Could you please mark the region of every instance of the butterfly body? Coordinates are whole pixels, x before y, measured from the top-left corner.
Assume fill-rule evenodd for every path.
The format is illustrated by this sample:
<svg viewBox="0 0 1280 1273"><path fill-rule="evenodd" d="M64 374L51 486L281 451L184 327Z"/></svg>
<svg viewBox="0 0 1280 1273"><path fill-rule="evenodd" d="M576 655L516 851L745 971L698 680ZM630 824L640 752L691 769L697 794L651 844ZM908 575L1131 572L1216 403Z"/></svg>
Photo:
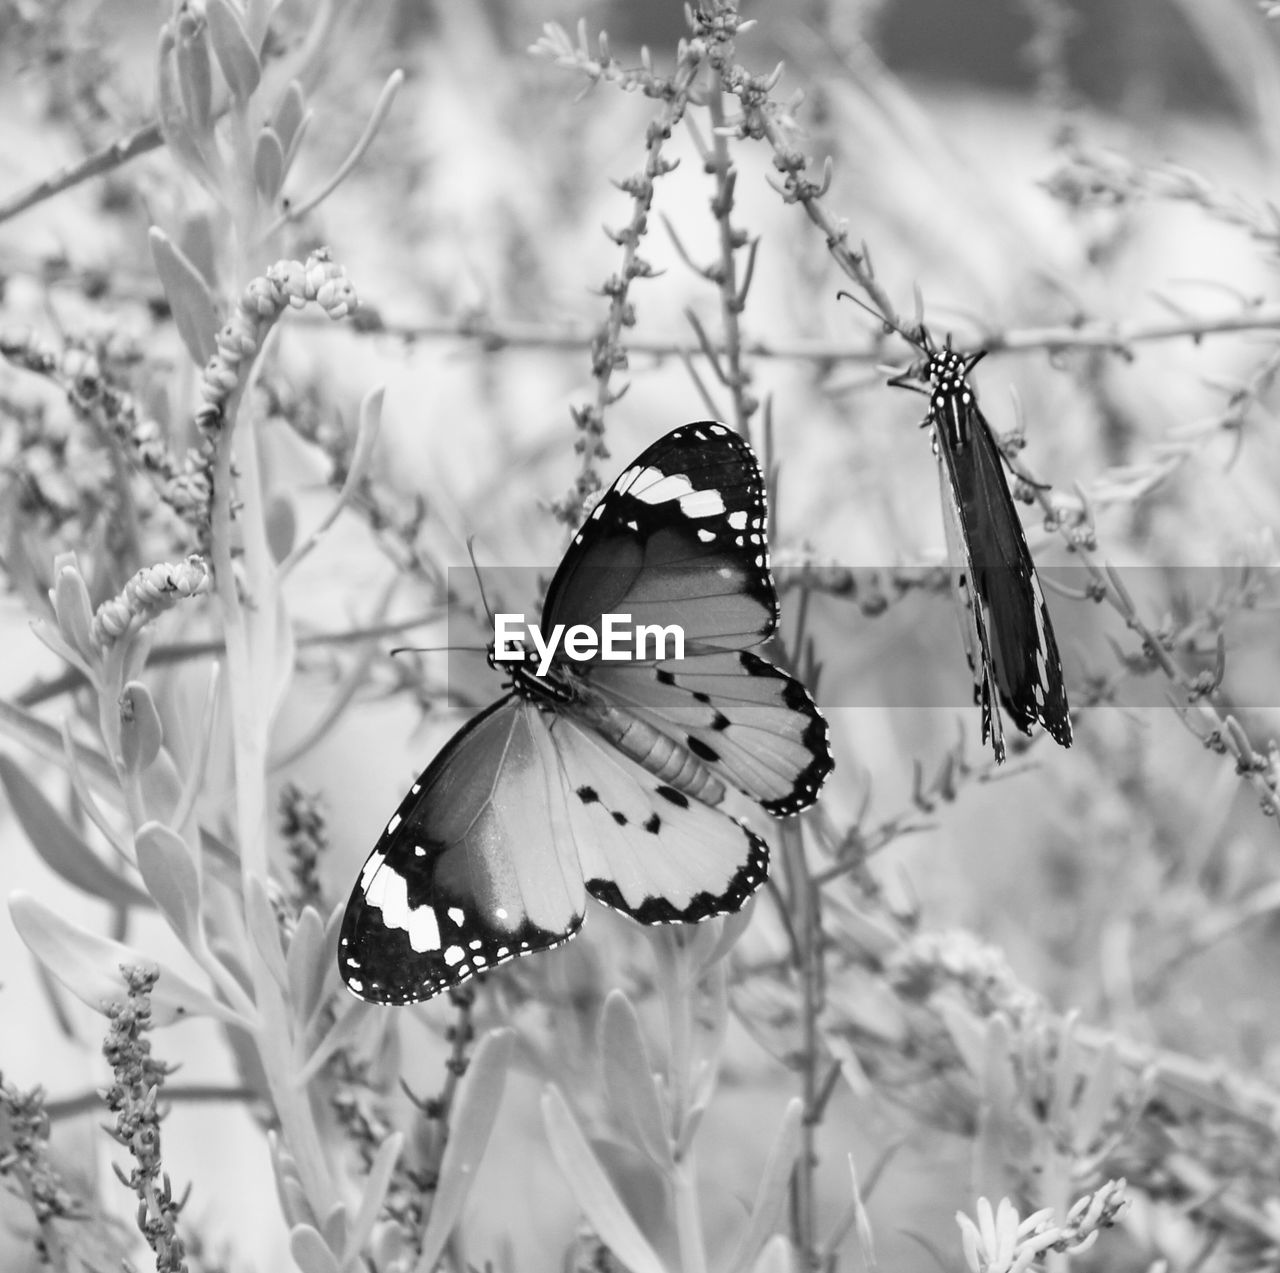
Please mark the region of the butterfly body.
<svg viewBox="0 0 1280 1273"><path fill-rule="evenodd" d="M967 654L982 715L983 740L990 739L998 762L1006 756L1000 705L1023 733L1038 721L1064 747L1072 742L1070 714L1055 634L1018 514L1004 475L1000 451L967 377L983 354L970 355L926 344L929 408L924 425L930 428L939 463L945 524L951 558L961 564L954 578Z"/></svg>
<svg viewBox="0 0 1280 1273"><path fill-rule="evenodd" d="M587 894L643 923L689 922L738 909L767 876L768 852L765 840L722 808L732 787L779 816L810 805L832 765L825 722L802 685L748 649L773 635L778 606L766 555L764 485L750 448L723 425L704 423L676 430L647 449L614 483L575 536L546 594L541 630L583 623L599 629L607 613L626 612L638 623L680 624L685 636L685 658L552 660L543 675L532 652L490 662L508 677L509 692L461 729L422 774L387 825L353 890L339 937L339 968L348 987L362 999L395 1004L424 999L517 956L551 948L570 938L583 923Z"/></svg>

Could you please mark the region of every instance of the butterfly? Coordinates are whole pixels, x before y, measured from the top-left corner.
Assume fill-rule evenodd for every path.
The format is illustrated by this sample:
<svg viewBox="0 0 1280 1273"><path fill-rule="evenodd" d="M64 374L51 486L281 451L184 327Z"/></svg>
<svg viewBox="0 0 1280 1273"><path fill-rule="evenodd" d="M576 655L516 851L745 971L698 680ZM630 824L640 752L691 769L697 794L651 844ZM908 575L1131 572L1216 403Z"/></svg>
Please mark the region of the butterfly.
<svg viewBox="0 0 1280 1273"><path fill-rule="evenodd" d="M968 354L936 346L925 331L921 347L926 359L929 405L922 427L930 427L939 469L949 559L962 565L953 575L966 653L975 684L974 699L982 708L982 741L990 739L997 762L1006 758L1000 704L1024 733L1037 721L1064 747L1071 746L1072 729L1060 658L1051 620L1017 511L1004 476L1000 451L967 377L986 351ZM896 377L889 383L917 389L908 375Z"/></svg>
<svg viewBox="0 0 1280 1273"><path fill-rule="evenodd" d="M338 963L348 989L367 1001L397 1005L426 999L516 957L552 948L574 936L584 920L586 894L644 924L694 921L738 910L767 877L768 847L761 837L721 807L732 787L773 815L786 817L811 805L833 764L825 719L802 684L752 651L776 632L779 610L767 555L765 486L751 448L725 425L708 422L680 427L646 449L613 483L578 530L551 581L542 610L541 632L583 623L599 631L607 614L684 628L684 658L570 660L560 648L541 677L533 650L503 663L491 645L489 663L509 676L508 692L457 732L415 782L381 834L350 896L339 937Z"/></svg>

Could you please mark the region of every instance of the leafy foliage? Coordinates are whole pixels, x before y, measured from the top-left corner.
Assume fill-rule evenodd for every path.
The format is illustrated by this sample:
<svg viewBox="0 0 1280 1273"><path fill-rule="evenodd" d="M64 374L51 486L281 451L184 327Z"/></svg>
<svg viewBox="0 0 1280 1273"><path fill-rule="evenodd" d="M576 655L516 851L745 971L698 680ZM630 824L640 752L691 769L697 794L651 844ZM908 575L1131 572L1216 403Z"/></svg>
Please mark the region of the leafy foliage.
<svg viewBox="0 0 1280 1273"><path fill-rule="evenodd" d="M1280 304L1265 293L1279 238L1268 202L1124 145L1074 100L1062 0L1027 2L1038 108L983 116L997 139L1032 136L1038 182L958 159L948 134L831 5L804 21L742 19L733 0L689 10L670 48L620 52L602 35L549 23L526 54L474 6L438 5L424 35L406 9L176 0L158 32L154 102L141 99L70 4L0 6L7 61L36 73L31 135L77 138L85 156L0 202L7 230L65 216L64 250L36 233L8 248L0 358L0 530L5 578L33 627L10 641L38 671L0 705L0 782L39 886L9 897L11 924L35 958L3 978L45 996L23 1032L87 1054L106 1035L123 1186L74 1171L56 1133L101 1103L0 1084L0 1176L18 1201L5 1241L58 1270L118 1267L122 1247L166 1270L295 1266L307 1273L521 1267L754 1270L914 1267L920 1242L946 1267L1253 1269L1275 1264L1280 1105L1270 1004L1252 971L1272 958L1280 749L1274 739L1275 642L1249 626L1274 605L1277 458L1270 418ZM767 464L785 635L775 656L816 689L834 723L839 766L817 810L776 827L770 888L737 917L646 933L617 923L421 1010L379 1011L344 996L334 969L340 906L367 843L346 843L379 767L355 732L393 704L427 722L484 699L468 670L390 654L394 640L442 644L484 613L457 564L472 530L493 558L549 557L633 442L705 414L750 436ZM1034 555L1068 561L1052 599L1076 718L1071 752L1018 739L1010 775L972 752L976 731L937 546L931 461L887 380L926 319L1018 391L1016 412L983 387L1016 496L1038 513ZM172 1196L168 1158L190 1107L214 1101L246 1107L274 1181L280 1232L215 1241L214 1194L192 1156L188 1205ZM205 1027L228 1080L187 1084L160 1058ZM490 1181L504 1170L562 1211L523 1219ZM914 1172L959 1145L965 1181ZM418 743L387 768L391 792L422 765ZM1261 15L1258 85L1280 85ZM1213 301L1173 299L1190 269ZM1134 298L1143 267L1165 312ZM1218 561L1183 585L1167 567Z"/></svg>

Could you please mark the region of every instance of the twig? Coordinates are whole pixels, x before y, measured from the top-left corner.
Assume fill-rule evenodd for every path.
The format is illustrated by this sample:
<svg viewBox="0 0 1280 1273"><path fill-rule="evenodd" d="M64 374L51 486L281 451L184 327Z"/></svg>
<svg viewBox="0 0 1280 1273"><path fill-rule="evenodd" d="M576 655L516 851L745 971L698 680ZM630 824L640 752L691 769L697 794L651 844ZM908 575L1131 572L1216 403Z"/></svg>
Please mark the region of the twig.
<svg viewBox="0 0 1280 1273"><path fill-rule="evenodd" d="M736 430L744 437L748 437L750 420L758 407L758 400L748 392L751 376L743 364L741 318L753 273L758 240L749 241L745 233L735 229L732 223L736 177L725 129L724 92L720 70L713 70L713 85L708 102L712 125L711 153L704 158L714 175L716 192L711 204L718 226L719 258L713 277L719 289L725 350L723 380L731 395ZM737 271L737 252L746 247L750 255L740 284Z"/></svg>
<svg viewBox="0 0 1280 1273"><path fill-rule="evenodd" d="M339 631L316 633L299 636L296 641L298 648L316 647L323 648L358 644L400 634L439 620L442 612L433 611L406 619ZM76 690L86 684L83 674L72 668L52 678L32 682L11 700L19 707L30 708ZM155 647L148 655L148 666L172 665L201 658L225 655L225 642L218 640L173 643Z"/></svg>
<svg viewBox="0 0 1280 1273"><path fill-rule="evenodd" d="M655 180L674 169L678 161L665 159L662 148L684 115L703 58L694 43L682 42L677 64L670 81L654 75L644 51L645 65L634 80L648 95L664 101L662 109L646 130L644 166L640 172L616 184L632 198L631 215L624 228L604 232L624 250L619 270L604 283L602 291L609 299L608 313L591 340L592 374L597 384L594 402L573 408L574 423L580 434L574 446L581 456L580 470L571 493L552 507L558 519L573 527L580 521L586 500L602 485L595 462L608 454L603 441L605 411L625 393L627 386L613 388L614 372L626 368L628 354L621 341L623 330L635 324L635 312L629 296L632 281L653 276L653 268L637 250L647 230ZM596 78L618 69L601 36L601 60L590 59L585 48L585 28L581 38L582 48L557 43L558 28L547 27L547 35L534 51L551 54Z"/></svg>
<svg viewBox="0 0 1280 1273"><path fill-rule="evenodd" d="M153 121L142 126L126 137L116 140L99 150L45 178L0 204L0 224L39 204L89 179L109 172L138 156L159 148L164 144L160 123Z"/></svg>

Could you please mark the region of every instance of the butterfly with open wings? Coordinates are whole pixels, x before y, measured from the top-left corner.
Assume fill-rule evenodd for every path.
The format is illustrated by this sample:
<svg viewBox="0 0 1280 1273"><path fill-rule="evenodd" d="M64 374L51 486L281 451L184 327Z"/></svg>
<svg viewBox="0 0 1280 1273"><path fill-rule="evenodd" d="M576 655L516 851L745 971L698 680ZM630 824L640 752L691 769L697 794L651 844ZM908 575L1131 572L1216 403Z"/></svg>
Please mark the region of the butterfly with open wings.
<svg viewBox="0 0 1280 1273"><path fill-rule="evenodd" d="M1000 705L1026 734L1037 721L1064 747L1071 746L1072 730L1059 653L1051 620L1018 514L1004 475L1001 454L967 377L986 351L965 355L947 346L941 349L922 333L929 408L922 427L929 427L938 463L949 557L961 565L952 573L967 657L974 680L974 699L982 708L982 741L990 739L997 762L1006 758ZM918 389L909 374L889 382Z"/></svg>
<svg viewBox="0 0 1280 1273"><path fill-rule="evenodd" d="M766 841L721 807L732 787L778 817L810 806L833 765L826 723L804 686L751 650L775 634L779 606L767 559L765 483L749 446L723 424L701 423L678 428L649 447L619 476L575 535L548 588L540 628L584 623L599 631L604 614L629 613L635 622L683 627L684 658L623 662L553 660L545 676L537 675L537 656L493 664L508 673L510 692L464 725L428 766L387 824L352 891L340 933L338 963L347 988L364 1000L396 1005L426 999L515 957L555 947L575 934L584 920L585 894L643 923L690 922L737 910L767 877Z"/></svg>

